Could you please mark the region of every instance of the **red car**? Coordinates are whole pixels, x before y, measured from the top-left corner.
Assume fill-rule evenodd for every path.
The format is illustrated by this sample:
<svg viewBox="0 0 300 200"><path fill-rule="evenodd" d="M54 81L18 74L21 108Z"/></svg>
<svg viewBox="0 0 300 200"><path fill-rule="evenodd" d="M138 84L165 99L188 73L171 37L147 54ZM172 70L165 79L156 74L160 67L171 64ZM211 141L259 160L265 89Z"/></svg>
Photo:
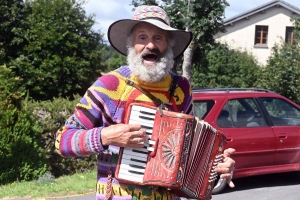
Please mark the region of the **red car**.
<svg viewBox="0 0 300 200"><path fill-rule="evenodd" d="M236 153L232 156L236 163L236 167L233 175L233 179L249 176L296 171L300 171L300 106L288 99L272 91L263 89L243 88L219 88L217 89L197 89L193 90L194 104L194 115L204 120L225 134L227 138L226 148L230 147L236 149ZM224 180L220 179L213 190L213 194L219 193L224 189L227 184Z"/></svg>

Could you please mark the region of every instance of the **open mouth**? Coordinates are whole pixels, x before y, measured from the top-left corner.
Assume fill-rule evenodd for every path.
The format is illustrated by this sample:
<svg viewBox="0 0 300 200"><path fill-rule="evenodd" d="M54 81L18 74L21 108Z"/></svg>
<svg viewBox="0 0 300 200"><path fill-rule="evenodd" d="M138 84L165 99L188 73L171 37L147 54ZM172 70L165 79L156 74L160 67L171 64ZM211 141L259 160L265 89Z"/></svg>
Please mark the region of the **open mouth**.
<svg viewBox="0 0 300 200"><path fill-rule="evenodd" d="M146 54L142 56L143 60L147 62L152 62L152 63L157 61L158 59L158 55L157 55L153 53L149 53L151 54Z"/></svg>

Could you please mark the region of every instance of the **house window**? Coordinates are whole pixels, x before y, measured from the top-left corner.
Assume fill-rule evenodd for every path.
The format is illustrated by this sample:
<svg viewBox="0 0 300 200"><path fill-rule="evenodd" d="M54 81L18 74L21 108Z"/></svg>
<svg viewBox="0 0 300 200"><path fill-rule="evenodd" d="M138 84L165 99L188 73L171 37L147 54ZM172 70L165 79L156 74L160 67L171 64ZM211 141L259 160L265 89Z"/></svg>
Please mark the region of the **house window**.
<svg viewBox="0 0 300 200"><path fill-rule="evenodd" d="M255 33L255 45L267 45L268 31L268 26L256 26Z"/></svg>
<svg viewBox="0 0 300 200"><path fill-rule="evenodd" d="M294 31L294 27L286 27L286 33L285 42L291 44L293 44L295 38Z"/></svg>

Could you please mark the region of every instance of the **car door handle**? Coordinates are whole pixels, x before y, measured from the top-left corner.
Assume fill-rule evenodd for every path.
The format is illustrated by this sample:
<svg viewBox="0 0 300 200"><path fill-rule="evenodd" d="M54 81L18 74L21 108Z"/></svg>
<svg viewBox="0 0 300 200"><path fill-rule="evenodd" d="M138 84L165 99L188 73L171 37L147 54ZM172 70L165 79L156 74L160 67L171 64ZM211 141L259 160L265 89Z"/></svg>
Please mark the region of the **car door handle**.
<svg viewBox="0 0 300 200"><path fill-rule="evenodd" d="M286 139L287 137L288 136L284 133L280 133L282 134L279 134L279 138L282 139Z"/></svg>
<svg viewBox="0 0 300 200"><path fill-rule="evenodd" d="M233 139L231 138L227 138L226 141L228 142L232 142Z"/></svg>

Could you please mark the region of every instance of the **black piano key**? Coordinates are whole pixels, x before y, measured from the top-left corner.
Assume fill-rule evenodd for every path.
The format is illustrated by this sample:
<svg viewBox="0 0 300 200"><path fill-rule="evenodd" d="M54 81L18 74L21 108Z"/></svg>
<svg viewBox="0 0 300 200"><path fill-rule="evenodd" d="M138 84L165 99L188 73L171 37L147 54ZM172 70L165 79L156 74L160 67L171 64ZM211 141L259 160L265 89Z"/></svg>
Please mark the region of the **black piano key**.
<svg viewBox="0 0 300 200"><path fill-rule="evenodd" d="M152 129L152 127L144 125L141 125L141 128L150 129Z"/></svg>
<svg viewBox="0 0 300 200"><path fill-rule="evenodd" d="M141 169L145 169L145 167L132 164L129 164L130 167Z"/></svg>
<svg viewBox="0 0 300 200"><path fill-rule="evenodd" d="M153 121L154 119L152 117L148 117L140 115L139 114L139 118L147 120L149 120Z"/></svg>
<svg viewBox="0 0 300 200"><path fill-rule="evenodd" d="M131 170L128 170L128 172L141 175L144 175L144 173Z"/></svg>
<svg viewBox="0 0 300 200"><path fill-rule="evenodd" d="M145 111L140 110L139 112L143 114L145 114L155 116L155 113L152 113Z"/></svg>
<svg viewBox="0 0 300 200"><path fill-rule="evenodd" d="M132 149L132 151L137 153L148 154L148 152L141 151L137 149ZM145 148L147 147L142 147Z"/></svg>
<svg viewBox="0 0 300 200"><path fill-rule="evenodd" d="M148 162L140 160L132 158L129 160L137 162L144 163L146 164Z"/></svg>

